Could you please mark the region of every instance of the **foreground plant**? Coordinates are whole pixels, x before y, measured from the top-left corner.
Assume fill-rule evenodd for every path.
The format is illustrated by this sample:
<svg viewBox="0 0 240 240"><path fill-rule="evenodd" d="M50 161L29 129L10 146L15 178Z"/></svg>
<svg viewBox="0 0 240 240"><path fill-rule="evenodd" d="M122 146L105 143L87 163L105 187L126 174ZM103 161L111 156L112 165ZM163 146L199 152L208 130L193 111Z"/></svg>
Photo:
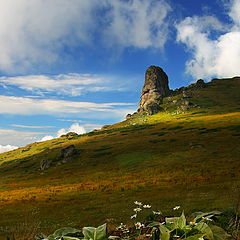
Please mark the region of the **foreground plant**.
<svg viewBox="0 0 240 240"><path fill-rule="evenodd" d="M190 240L226 240L231 237L224 229L216 225L213 221L222 213L218 211L214 211L207 213L199 212L192 214L191 220L188 223L183 210L179 217L164 217L160 211L152 211L155 220L142 222L142 221L135 219L139 217L139 213L145 209L151 209L150 205L135 201L135 205L137 205L133 210L135 214L130 217L134 222L132 226L128 226L122 223L116 229L109 237L107 234L107 230L106 223L96 228L94 227L85 227L81 230L70 228L62 228L56 231L52 234L48 236L40 235L36 236L36 240L105 240L136 239L169 240L183 240L181 239ZM176 206L173 210L179 210L180 206Z"/></svg>
<svg viewBox="0 0 240 240"><path fill-rule="evenodd" d="M52 234L48 236L46 236L42 234L40 234L35 237L36 239L37 240L77 240L81 239L88 240L106 240L107 238L107 233L106 224L104 224L96 228L94 227L84 227L81 232L81 230L76 229L68 227L62 228L57 230Z"/></svg>
<svg viewBox="0 0 240 240"><path fill-rule="evenodd" d="M123 235L125 239L129 239L136 238L141 239L164 240L178 240L182 239L191 240L224 240L230 238L230 235L223 229L215 224L214 223L214 219L222 213L218 211L214 211L207 213L199 212L192 214L191 222L190 220L188 224L184 212L178 217L164 217L161 211L152 211L155 219L159 217L160 221L154 220L150 222L144 222L138 221L134 223L135 231L129 231L128 229L128 234ZM135 201L134 203L138 206L132 210L136 213L130 217L132 219L137 219L139 213L145 209L151 208L151 206ZM180 209L180 206L177 206L172 209L175 211ZM112 239L115 236L111 236ZM126 233L126 228L124 230Z"/></svg>
<svg viewBox="0 0 240 240"><path fill-rule="evenodd" d="M152 222L147 226L152 229L151 234L152 232L152 240L170 240L175 239L198 240L222 240L230 238L230 235L226 233L226 231L213 223L213 218L221 213L217 211L206 213L199 212L192 215L196 215L188 224L185 216L183 211L180 217L172 217L170 218L166 217L164 222Z"/></svg>

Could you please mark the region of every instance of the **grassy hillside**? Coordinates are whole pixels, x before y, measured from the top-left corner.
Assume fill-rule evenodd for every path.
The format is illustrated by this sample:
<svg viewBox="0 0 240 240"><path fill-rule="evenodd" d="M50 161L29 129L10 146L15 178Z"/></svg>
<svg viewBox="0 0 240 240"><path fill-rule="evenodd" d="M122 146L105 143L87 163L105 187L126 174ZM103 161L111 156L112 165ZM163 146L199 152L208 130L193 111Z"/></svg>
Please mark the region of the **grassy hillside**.
<svg viewBox="0 0 240 240"><path fill-rule="evenodd" d="M171 214L174 205L181 205L187 212L197 210L225 209L235 207L240 190L240 179L239 175L240 165L240 78L214 80L207 84L205 88L197 89L186 89L187 98L181 93L165 98L162 105L163 111L151 116L144 113L135 114L130 119L87 134L73 137L62 137L49 141L30 144L26 147L9 152L0 154L0 236L17 229L19 220L35 225L40 224L41 231L46 233L63 226L79 227L89 225L95 225L109 221L116 224L122 222L132 222L129 217L132 213L133 201L138 200L152 205L155 210L161 210L166 214ZM62 163L60 157L60 150L72 144L77 147L78 153L70 162ZM51 164L50 168L43 171L39 168L41 159L47 159Z"/></svg>

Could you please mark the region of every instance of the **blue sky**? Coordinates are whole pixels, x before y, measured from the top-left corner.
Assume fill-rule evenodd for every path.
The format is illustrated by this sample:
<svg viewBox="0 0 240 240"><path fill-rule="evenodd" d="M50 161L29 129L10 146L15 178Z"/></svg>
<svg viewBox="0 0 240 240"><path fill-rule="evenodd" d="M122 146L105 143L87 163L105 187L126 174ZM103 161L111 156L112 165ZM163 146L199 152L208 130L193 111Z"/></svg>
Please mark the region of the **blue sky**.
<svg viewBox="0 0 240 240"><path fill-rule="evenodd" d="M240 0L94 0L32 0L10 0L0 2L0 152L23 146L29 143L52 138L69 131L81 133L109 124L123 120L126 114L136 110L144 80L144 71L151 65L161 66L169 76L170 88L174 89L191 83L201 78L207 81L214 77L231 77L240 75Z"/></svg>

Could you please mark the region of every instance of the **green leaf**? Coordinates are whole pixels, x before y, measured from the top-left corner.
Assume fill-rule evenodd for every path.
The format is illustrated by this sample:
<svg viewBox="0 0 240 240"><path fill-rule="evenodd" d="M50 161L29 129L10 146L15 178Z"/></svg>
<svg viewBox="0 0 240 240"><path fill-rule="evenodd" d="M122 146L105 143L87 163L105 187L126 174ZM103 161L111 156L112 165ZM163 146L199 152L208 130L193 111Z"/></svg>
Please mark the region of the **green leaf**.
<svg viewBox="0 0 240 240"><path fill-rule="evenodd" d="M184 229L186 226L186 219L183 211L180 217L165 218L167 219L165 219L167 226L172 230L180 228L178 229Z"/></svg>
<svg viewBox="0 0 240 240"><path fill-rule="evenodd" d="M80 230L69 227L66 227L59 229L54 232L51 236L52 236L56 239L58 239L71 233L76 233L81 232Z"/></svg>
<svg viewBox="0 0 240 240"><path fill-rule="evenodd" d="M170 232L167 227L163 226L165 225L160 225L160 231L161 235L160 236L160 240L169 240L170 238Z"/></svg>
<svg viewBox="0 0 240 240"><path fill-rule="evenodd" d="M172 230L174 230L178 228L178 221L179 217L173 217L169 218L166 218L165 220L168 227L169 228Z"/></svg>
<svg viewBox="0 0 240 240"><path fill-rule="evenodd" d="M197 212L193 214L194 219L192 220L195 222L196 222L201 219L203 218L201 217L206 217L211 218L211 217L216 215L220 215L222 213L219 211L213 211L211 212L205 213L201 212Z"/></svg>
<svg viewBox="0 0 240 240"><path fill-rule="evenodd" d="M102 240L107 239L107 237L106 224L104 224L96 228L94 227L84 227L83 230L84 239L91 240L89 239L96 240Z"/></svg>
<svg viewBox="0 0 240 240"><path fill-rule="evenodd" d="M67 236L66 236L61 237L65 240L79 240L84 238L73 237Z"/></svg>
<svg viewBox="0 0 240 240"><path fill-rule="evenodd" d="M197 234L190 236L185 239L187 240L199 240L199 238L203 238L204 234Z"/></svg>
<svg viewBox="0 0 240 240"><path fill-rule="evenodd" d="M194 228L201 232L202 233L208 238L206 239L212 240L214 239L212 230L211 229L208 225L209 224L207 224L203 222L199 222Z"/></svg>
<svg viewBox="0 0 240 240"><path fill-rule="evenodd" d="M113 240L120 239L120 237L118 236L109 236L108 239Z"/></svg>
<svg viewBox="0 0 240 240"><path fill-rule="evenodd" d="M35 234L35 239L38 240L42 240L47 239L47 235L46 237L45 235L41 233L36 235Z"/></svg>
<svg viewBox="0 0 240 240"><path fill-rule="evenodd" d="M160 231L159 227L153 227L151 231L152 236L152 240L159 240L160 238Z"/></svg>
<svg viewBox="0 0 240 240"><path fill-rule="evenodd" d="M151 222L147 227L153 228L152 227L160 226L162 224L159 222L153 221L155 222Z"/></svg>
<svg viewBox="0 0 240 240"><path fill-rule="evenodd" d="M50 235L46 238L46 240L56 240L55 236L52 234ZM59 239L58 237L57 239ZM45 239L44 239L44 240L45 240Z"/></svg>
<svg viewBox="0 0 240 240"><path fill-rule="evenodd" d="M226 240L230 238L231 236L223 229L222 228L215 225L213 225L210 227L213 233L214 240Z"/></svg>
<svg viewBox="0 0 240 240"><path fill-rule="evenodd" d="M186 219L183 211L182 214L179 218L177 222L178 227L181 229L183 229L186 225Z"/></svg>

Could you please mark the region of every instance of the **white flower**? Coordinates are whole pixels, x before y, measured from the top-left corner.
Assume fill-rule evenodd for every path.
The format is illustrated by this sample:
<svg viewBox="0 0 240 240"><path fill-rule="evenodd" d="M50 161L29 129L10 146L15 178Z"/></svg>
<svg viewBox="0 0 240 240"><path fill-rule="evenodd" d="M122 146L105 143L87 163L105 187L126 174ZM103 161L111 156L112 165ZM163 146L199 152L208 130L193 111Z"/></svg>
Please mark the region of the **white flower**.
<svg viewBox="0 0 240 240"><path fill-rule="evenodd" d="M141 227L145 227L143 226L145 225L140 222L139 222L135 223L135 225L136 229L140 229Z"/></svg>
<svg viewBox="0 0 240 240"><path fill-rule="evenodd" d="M137 205L142 206L142 203L137 201L133 202Z"/></svg>
<svg viewBox="0 0 240 240"><path fill-rule="evenodd" d="M213 220L207 217L202 217L203 220L209 221L213 221Z"/></svg>
<svg viewBox="0 0 240 240"><path fill-rule="evenodd" d="M164 222L160 223L163 225L166 223Z"/></svg>
<svg viewBox="0 0 240 240"><path fill-rule="evenodd" d="M122 230L126 228L126 224L125 226L122 222L120 225L120 226L117 227L118 230Z"/></svg>
<svg viewBox="0 0 240 240"><path fill-rule="evenodd" d="M152 234L145 234L146 237L152 237Z"/></svg>
<svg viewBox="0 0 240 240"><path fill-rule="evenodd" d="M190 222L190 225L196 225L196 223L194 222Z"/></svg>
<svg viewBox="0 0 240 240"><path fill-rule="evenodd" d="M139 208L136 208L132 211L136 212L140 212L142 209L138 207Z"/></svg>
<svg viewBox="0 0 240 240"><path fill-rule="evenodd" d="M153 211L153 214L157 215L161 215L161 211Z"/></svg>
<svg viewBox="0 0 240 240"><path fill-rule="evenodd" d="M172 209L174 210L178 210L180 207L181 206L176 206Z"/></svg>
<svg viewBox="0 0 240 240"><path fill-rule="evenodd" d="M137 217L137 214L135 214L131 216L131 220L132 219Z"/></svg>
<svg viewBox="0 0 240 240"><path fill-rule="evenodd" d="M181 237L175 234L173 237L176 238L178 238Z"/></svg>
<svg viewBox="0 0 240 240"><path fill-rule="evenodd" d="M143 208L151 208L151 206L149 205L143 205Z"/></svg>
<svg viewBox="0 0 240 240"><path fill-rule="evenodd" d="M197 239L199 240L204 240L204 238L202 237L200 238Z"/></svg>

